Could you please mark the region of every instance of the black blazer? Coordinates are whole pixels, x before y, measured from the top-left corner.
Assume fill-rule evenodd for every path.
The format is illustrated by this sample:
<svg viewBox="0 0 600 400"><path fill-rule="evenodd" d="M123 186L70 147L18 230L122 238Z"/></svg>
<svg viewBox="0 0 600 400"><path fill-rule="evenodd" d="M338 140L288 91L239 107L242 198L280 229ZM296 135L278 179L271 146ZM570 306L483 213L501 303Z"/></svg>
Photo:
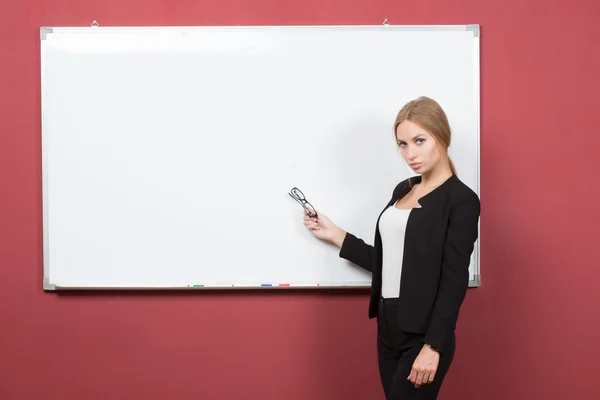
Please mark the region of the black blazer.
<svg viewBox="0 0 600 400"><path fill-rule="evenodd" d="M399 300L399 327L406 332L425 334L424 341L440 351L446 347L455 329L459 311L468 287L470 258L479 232L480 200L476 193L454 175L419 200L421 207L412 210L407 223ZM393 192L392 197L377 219L374 246L369 245L352 234L347 232L338 255L373 273L369 309L369 318L376 317L381 296L382 276L382 246L379 228L379 220L383 211L409 192L413 184L421 182L421 176L414 176L398 184Z"/></svg>

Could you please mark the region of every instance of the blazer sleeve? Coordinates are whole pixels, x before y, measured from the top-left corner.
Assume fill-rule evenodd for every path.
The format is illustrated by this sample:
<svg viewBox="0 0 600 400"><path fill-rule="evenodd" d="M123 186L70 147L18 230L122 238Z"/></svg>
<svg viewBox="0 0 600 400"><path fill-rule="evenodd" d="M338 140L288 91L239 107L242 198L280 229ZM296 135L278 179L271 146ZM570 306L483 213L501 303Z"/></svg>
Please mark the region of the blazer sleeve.
<svg viewBox="0 0 600 400"><path fill-rule="evenodd" d="M454 332L460 308L465 297L469 279L469 265L475 242L478 237L478 224L480 213L480 202L478 197L474 192L456 204L451 211L444 249L438 293L424 341L442 352L450 336Z"/></svg>
<svg viewBox="0 0 600 400"><path fill-rule="evenodd" d="M374 261L375 263L375 251L374 246L367 244L363 240L348 232L347 232L339 252L339 256L351 262L368 271L372 272Z"/></svg>

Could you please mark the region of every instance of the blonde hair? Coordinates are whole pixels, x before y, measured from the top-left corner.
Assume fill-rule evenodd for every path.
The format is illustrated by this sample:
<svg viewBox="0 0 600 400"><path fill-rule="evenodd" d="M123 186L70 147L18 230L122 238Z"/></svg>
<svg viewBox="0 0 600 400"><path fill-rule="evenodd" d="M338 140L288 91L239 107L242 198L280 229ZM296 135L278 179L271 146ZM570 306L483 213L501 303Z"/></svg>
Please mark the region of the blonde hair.
<svg viewBox="0 0 600 400"><path fill-rule="evenodd" d="M394 125L394 137L399 124L406 120L410 121L420 126L434 136L438 144L444 148L452 173L457 175L455 166L448 153L448 149L451 142L451 131L447 117L441 106L434 100L425 96L422 96L409 102L403 106L397 115Z"/></svg>

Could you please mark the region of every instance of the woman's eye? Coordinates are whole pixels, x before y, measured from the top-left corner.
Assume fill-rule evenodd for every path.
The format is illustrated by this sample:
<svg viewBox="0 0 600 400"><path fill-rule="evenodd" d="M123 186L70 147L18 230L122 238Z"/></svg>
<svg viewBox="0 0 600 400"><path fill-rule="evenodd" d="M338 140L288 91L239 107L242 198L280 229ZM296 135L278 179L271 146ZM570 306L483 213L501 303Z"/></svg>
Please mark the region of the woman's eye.
<svg viewBox="0 0 600 400"><path fill-rule="evenodd" d="M419 138L418 140L417 138L417 143L420 144L421 144L426 140L423 138Z"/></svg>

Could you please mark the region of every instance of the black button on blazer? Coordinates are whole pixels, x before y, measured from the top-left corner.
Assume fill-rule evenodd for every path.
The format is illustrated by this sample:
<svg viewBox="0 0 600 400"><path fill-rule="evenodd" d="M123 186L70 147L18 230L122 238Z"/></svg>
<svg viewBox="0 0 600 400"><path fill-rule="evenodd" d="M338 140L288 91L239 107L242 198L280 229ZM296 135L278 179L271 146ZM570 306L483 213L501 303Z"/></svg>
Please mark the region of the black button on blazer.
<svg viewBox="0 0 600 400"><path fill-rule="evenodd" d="M458 315L468 287L470 258L479 233L480 200L476 193L454 175L419 200L420 207L412 210L407 222L399 299L400 305L398 319L401 329L407 332L426 334L423 341L438 349L443 349L454 332ZM373 273L368 318L376 318L381 295L382 277L382 246L379 228L379 220L383 211L407 194L413 185L421 181L421 176L415 176L397 184L389 202L377 219L374 242L372 246L348 232L341 246L339 256Z"/></svg>

